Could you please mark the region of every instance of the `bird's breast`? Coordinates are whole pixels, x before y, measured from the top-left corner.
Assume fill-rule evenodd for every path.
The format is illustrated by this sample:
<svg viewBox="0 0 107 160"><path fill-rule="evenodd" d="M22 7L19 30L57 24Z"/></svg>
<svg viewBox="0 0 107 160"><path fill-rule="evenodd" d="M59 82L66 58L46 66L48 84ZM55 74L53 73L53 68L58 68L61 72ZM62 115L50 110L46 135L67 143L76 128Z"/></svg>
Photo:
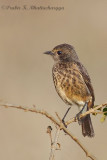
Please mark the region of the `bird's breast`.
<svg viewBox="0 0 107 160"><path fill-rule="evenodd" d="M67 77L66 72L63 72L59 71L57 72L53 72L53 79L55 87L57 92L64 102L70 105L74 104L73 103L71 96L71 84L69 83L69 79L71 79L71 77Z"/></svg>
<svg viewBox="0 0 107 160"><path fill-rule="evenodd" d="M53 79L55 87L57 92L64 102L70 105L74 104L74 103L78 105L78 106L82 106L86 103L85 102L90 100L90 95L88 90L86 86L80 73L72 67L66 67L62 68L58 66L54 66L53 71Z"/></svg>

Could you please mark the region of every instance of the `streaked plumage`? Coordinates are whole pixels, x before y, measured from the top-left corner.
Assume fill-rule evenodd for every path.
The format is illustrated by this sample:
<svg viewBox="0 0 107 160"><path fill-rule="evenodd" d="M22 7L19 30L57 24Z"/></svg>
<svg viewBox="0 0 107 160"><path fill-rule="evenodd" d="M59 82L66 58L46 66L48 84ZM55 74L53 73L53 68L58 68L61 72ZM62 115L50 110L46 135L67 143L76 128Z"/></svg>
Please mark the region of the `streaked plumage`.
<svg viewBox="0 0 107 160"><path fill-rule="evenodd" d="M57 46L51 51L45 52L46 54L50 54L53 58L55 62L55 63L52 70L53 79L56 90L58 94L61 98L66 104L71 105L75 104L79 106L80 110L86 103L88 104L87 109L92 108L95 100L94 93L90 78L87 71L83 65L81 63L74 49L71 45L66 44L62 44ZM94 132L90 117L90 115L88 115L81 119L82 128L82 132L84 136L94 137Z"/></svg>

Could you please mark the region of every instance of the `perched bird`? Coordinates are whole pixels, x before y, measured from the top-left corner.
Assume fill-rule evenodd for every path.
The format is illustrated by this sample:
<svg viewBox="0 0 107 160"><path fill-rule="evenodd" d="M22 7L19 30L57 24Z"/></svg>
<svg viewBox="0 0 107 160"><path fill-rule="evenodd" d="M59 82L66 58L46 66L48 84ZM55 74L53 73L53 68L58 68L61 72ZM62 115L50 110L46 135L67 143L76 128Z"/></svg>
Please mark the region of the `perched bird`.
<svg viewBox="0 0 107 160"><path fill-rule="evenodd" d="M80 111L77 115L78 121L79 119L79 124L81 124L82 128L82 132L83 136L93 137L94 136L94 132L90 116L89 114L84 117L80 119L79 116L82 113L87 111L94 106L94 102L95 100L93 88L91 82L89 75L87 71L80 61L73 46L72 46L68 44L63 44L56 46L52 51L48 51L44 53L50 55L53 57L55 63L52 70L53 79L56 90L58 94L61 98L66 104L71 105L76 104L78 107Z"/></svg>

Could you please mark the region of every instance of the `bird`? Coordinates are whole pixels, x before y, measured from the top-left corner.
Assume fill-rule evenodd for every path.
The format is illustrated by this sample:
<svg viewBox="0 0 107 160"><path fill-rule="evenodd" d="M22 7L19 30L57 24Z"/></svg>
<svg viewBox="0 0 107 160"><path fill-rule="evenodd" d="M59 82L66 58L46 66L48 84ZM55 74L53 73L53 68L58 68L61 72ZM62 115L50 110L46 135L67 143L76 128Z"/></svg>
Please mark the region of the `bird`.
<svg viewBox="0 0 107 160"><path fill-rule="evenodd" d="M79 113L77 113L76 118L77 118L79 123L82 127L82 132L83 136L94 137L94 131L91 119L90 114L89 114L82 118L80 118L80 114L85 112L89 110L91 108L93 108L95 99L94 90L91 81L90 77L86 69L80 61L78 56L73 46L69 44L64 43L56 46L51 51L47 51L43 53L49 55L54 59L54 64L52 70L53 80L55 88L58 94L65 103L70 106L64 116L63 121L64 122L65 117L71 107L71 106L75 106L77 105L79 109Z"/></svg>

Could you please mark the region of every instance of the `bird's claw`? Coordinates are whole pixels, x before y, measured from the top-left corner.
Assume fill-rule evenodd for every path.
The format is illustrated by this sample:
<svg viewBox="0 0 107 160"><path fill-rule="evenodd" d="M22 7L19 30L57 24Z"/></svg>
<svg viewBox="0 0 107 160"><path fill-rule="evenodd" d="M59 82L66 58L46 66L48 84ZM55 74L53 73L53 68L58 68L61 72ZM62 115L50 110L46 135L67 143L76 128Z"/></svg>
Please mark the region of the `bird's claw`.
<svg viewBox="0 0 107 160"><path fill-rule="evenodd" d="M63 118L62 121L63 125L67 128L67 124L66 126L65 122Z"/></svg>
<svg viewBox="0 0 107 160"><path fill-rule="evenodd" d="M82 122L80 121L82 121L80 117L81 113L77 113L79 114L76 114L75 119L75 121L78 120L78 124L81 125Z"/></svg>

